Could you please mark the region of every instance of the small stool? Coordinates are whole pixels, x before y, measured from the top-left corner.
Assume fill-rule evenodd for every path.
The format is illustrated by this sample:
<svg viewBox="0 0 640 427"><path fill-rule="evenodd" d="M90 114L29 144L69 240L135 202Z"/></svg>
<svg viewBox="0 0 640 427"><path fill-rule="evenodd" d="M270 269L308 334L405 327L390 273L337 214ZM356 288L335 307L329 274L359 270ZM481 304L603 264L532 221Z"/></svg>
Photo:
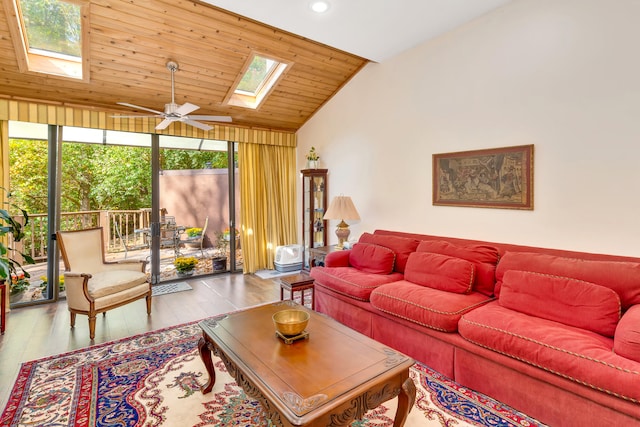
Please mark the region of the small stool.
<svg viewBox="0 0 640 427"><path fill-rule="evenodd" d="M6 306L6 302L7 282L5 281L0 284L0 334L4 334L6 325L6 312L5 314Z"/></svg>
<svg viewBox="0 0 640 427"><path fill-rule="evenodd" d="M305 291L310 289L311 309L315 310L314 297L314 279L309 275L305 273L300 273L280 278L280 299L284 301L284 290L289 291L290 299L293 300L295 292L301 292L301 299L302 305L305 305Z"/></svg>

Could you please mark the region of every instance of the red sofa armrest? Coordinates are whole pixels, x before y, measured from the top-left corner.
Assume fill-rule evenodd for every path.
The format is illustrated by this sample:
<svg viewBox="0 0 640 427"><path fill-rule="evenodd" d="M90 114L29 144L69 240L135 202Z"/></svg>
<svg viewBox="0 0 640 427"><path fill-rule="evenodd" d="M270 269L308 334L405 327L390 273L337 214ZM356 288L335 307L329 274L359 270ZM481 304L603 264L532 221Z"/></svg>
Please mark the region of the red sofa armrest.
<svg viewBox="0 0 640 427"><path fill-rule="evenodd" d="M335 251L330 253L326 255L325 260L325 267L350 267L349 260L349 256L350 250L341 250L339 251Z"/></svg>

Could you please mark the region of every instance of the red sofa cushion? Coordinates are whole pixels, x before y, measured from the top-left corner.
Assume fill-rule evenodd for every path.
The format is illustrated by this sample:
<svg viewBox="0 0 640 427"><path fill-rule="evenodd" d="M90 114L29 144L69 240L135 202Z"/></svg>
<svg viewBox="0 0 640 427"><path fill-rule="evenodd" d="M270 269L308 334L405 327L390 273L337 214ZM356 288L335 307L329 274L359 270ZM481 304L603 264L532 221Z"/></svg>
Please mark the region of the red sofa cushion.
<svg viewBox="0 0 640 427"><path fill-rule="evenodd" d="M640 362L640 305L635 305L628 310L622 317L616 329L614 337L614 352L619 355L635 361Z"/></svg>
<svg viewBox="0 0 640 427"><path fill-rule="evenodd" d="M620 300L617 294L610 288L579 280L569 278L516 270L509 270L503 275L502 287L499 299L499 304L507 308L538 317L589 330L609 337L613 337L620 318Z"/></svg>
<svg viewBox="0 0 640 427"><path fill-rule="evenodd" d="M384 284L398 281L403 278L403 274L395 272L387 275L371 273L367 273L352 267L315 267L311 269L310 274L315 280L315 286L325 287L343 295L362 301L369 301L370 294L376 288Z"/></svg>
<svg viewBox="0 0 640 427"><path fill-rule="evenodd" d="M496 269L496 295L499 295L503 277L506 271L513 270L529 271L577 279L593 283L613 289L619 295L623 311L631 306L640 303L640 288L639 284L640 270L640 263L630 262L604 261L596 261L562 257L530 252L506 252L502 257Z"/></svg>
<svg viewBox="0 0 640 427"><path fill-rule="evenodd" d="M381 311L423 326L446 332L457 332L459 318L465 313L494 299L477 292L466 294L452 293L423 286L403 280L401 281L387 284L377 287L371 294L370 298L372 306Z"/></svg>
<svg viewBox="0 0 640 427"><path fill-rule="evenodd" d="M378 245L365 243L356 243L350 251L349 256L349 264L353 267L366 273L383 274L389 274L393 272L395 259L396 255L392 250L386 247Z"/></svg>
<svg viewBox="0 0 640 427"><path fill-rule="evenodd" d="M475 268L473 263L459 258L433 253L424 252L414 252L409 256L405 272L405 280L417 284L445 291L465 294L471 292L473 286L475 275Z"/></svg>
<svg viewBox="0 0 640 427"><path fill-rule="evenodd" d="M481 346L514 358L594 389L638 402L640 401L640 388L638 384L640 377L640 363L613 353L613 339L590 331L535 317L502 307L496 300L464 314L460 320L458 327L459 334L469 341Z"/></svg>
<svg viewBox="0 0 640 427"><path fill-rule="evenodd" d="M451 256L463 259L474 263L476 269L474 290L489 296L494 294L496 264L498 264L499 256L499 252L497 248L485 245L476 245L458 246L443 240L425 240L420 242L416 250L418 252L428 252Z"/></svg>
<svg viewBox="0 0 640 427"><path fill-rule="evenodd" d="M349 261L350 249L346 250L337 250L329 253L325 256L324 263L326 267L349 267Z"/></svg>
<svg viewBox="0 0 640 427"><path fill-rule="evenodd" d="M402 273L404 273L407 261L410 254L415 251L418 245L419 241L415 239L388 235L380 235L368 233L363 233L358 241L361 243L370 243L386 247L394 251L396 255L395 267L395 271Z"/></svg>

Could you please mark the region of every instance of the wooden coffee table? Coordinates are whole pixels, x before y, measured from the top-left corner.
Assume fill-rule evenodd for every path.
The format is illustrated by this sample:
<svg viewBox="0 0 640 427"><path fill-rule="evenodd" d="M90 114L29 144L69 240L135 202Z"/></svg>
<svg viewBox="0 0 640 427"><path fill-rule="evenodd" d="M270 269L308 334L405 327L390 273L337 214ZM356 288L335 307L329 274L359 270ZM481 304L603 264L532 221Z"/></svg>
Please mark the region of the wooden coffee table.
<svg viewBox="0 0 640 427"><path fill-rule="evenodd" d="M215 373L212 361L212 353L220 357L231 375L247 394L260 402L271 422L277 426L347 426L355 419L361 419L368 411L397 396L398 404L394 426L402 426L415 400L416 387L409 376L409 368L415 363L412 359L373 340L325 316L308 309L292 301L283 301L201 321L199 325L203 332L198 345L201 357L210 377L202 392L207 393L211 391L215 382ZM309 311L311 317L306 330L309 334L308 338L288 344L276 336L272 316L275 312L293 308Z"/></svg>

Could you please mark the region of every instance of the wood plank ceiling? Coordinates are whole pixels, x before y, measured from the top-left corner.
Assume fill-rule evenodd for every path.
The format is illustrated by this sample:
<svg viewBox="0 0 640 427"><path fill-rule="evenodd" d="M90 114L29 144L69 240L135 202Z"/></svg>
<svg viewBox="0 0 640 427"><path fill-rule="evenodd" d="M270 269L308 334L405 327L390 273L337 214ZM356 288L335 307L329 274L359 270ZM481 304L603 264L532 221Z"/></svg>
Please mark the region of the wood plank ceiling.
<svg viewBox="0 0 640 427"><path fill-rule="evenodd" d="M162 111L171 98L170 73L165 66L170 59L180 64L175 76L176 103L190 102L201 107L193 115L232 115L234 126L295 132L326 102L366 64L367 60L251 20L198 1L178 0L90 0L90 79L88 83L67 78L20 72L5 10L0 11L0 98L32 100L123 114L132 114L132 110L115 104L122 101ZM257 110L226 105L224 101L242 72L246 62L253 52L277 58L292 64L264 102Z"/></svg>

